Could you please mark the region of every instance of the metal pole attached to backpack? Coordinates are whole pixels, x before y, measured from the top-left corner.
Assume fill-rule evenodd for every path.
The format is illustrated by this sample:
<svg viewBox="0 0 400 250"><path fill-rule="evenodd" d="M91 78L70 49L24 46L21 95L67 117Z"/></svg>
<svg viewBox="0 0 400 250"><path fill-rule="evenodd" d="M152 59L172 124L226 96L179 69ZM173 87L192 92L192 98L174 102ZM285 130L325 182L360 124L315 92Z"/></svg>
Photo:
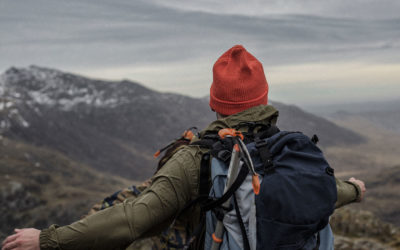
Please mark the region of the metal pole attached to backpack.
<svg viewBox="0 0 400 250"><path fill-rule="evenodd" d="M240 147L238 143L239 142L235 142L233 149L228 171L227 180L224 190L224 194L228 190L235 180L235 178L238 174L240 165ZM222 241L223 236L225 228L224 229L223 221L218 220L215 229L215 231L212 235L213 240L211 250L218 250ZM233 137L240 136L244 137L234 130L230 129L224 129L219 132L220 137L224 138L227 136ZM225 208L229 208L231 202L231 198L230 198L225 202L221 205Z"/></svg>

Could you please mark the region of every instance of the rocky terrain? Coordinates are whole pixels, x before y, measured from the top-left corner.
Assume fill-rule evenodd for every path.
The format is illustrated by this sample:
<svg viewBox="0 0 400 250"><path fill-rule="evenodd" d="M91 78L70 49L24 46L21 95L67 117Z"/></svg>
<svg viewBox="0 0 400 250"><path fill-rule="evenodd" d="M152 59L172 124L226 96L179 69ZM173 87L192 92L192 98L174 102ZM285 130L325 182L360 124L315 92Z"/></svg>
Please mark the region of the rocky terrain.
<svg viewBox="0 0 400 250"><path fill-rule="evenodd" d="M400 227L400 182L400 165L386 168L377 173L377 174L366 176L365 180L368 186L368 196L364 204L357 204L354 208L362 209L366 207L370 211L379 216L383 220L394 224Z"/></svg>
<svg viewBox="0 0 400 250"><path fill-rule="evenodd" d="M121 178L103 174L83 164L72 160L57 151L47 148L34 146L0 137L0 239L12 232L13 228L29 227L44 228L54 223L64 225L78 219L89 211L91 205L112 192L126 186L133 184Z"/></svg>
<svg viewBox="0 0 400 250"><path fill-rule="evenodd" d="M377 218L373 213L352 208L354 207L351 204L350 206L336 210L331 219L330 223L335 234L335 249L346 250L355 249L364 250L375 249L373 250L384 249L400 249L400 229Z"/></svg>

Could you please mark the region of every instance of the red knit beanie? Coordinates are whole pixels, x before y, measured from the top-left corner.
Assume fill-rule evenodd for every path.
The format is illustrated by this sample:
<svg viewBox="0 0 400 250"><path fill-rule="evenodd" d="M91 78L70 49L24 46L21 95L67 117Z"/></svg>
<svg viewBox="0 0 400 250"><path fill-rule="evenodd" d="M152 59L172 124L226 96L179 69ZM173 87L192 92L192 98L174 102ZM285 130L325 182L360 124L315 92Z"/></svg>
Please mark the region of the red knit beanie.
<svg viewBox="0 0 400 250"><path fill-rule="evenodd" d="M262 64L241 45L236 45L224 53L215 63L213 69L213 82L210 89L210 107L215 111L223 115L231 115L255 106L263 104L266 105L268 100L268 84L264 73Z"/></svg>

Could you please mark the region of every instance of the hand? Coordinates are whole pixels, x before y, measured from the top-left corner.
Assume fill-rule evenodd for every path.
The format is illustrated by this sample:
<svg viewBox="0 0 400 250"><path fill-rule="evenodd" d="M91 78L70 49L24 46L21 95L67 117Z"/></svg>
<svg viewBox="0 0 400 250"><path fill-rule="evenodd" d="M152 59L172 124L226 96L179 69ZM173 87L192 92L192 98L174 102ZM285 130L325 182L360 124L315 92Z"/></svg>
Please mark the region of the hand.
<svg viewBox="0 0 400 250"><path fill-rule="evenodd" d="M361 202L364 198L366 190L366 188L364 182L360 180L356 179L353 177L352 176L349 180L349 182L351 182L355 184L359 187L361 191L359 199L358 198L357 202Z"/></svg>
<svg viewBox="0 0 400 250"><path fill-rule="evenodd" d="M2 246L2 250L9 250L13 249L18 250L40 250L39 241L39 236L41 231L33 228L29 228L27 229L15 229L15 234L9 236L3 241Z"/></svg>

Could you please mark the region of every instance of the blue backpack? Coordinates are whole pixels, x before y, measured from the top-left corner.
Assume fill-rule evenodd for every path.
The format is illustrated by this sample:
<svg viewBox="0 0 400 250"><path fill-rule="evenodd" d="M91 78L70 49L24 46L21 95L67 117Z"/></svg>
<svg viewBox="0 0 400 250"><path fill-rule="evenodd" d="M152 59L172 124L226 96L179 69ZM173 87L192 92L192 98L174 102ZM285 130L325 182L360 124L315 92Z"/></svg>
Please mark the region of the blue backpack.
<svg viewBox="0 0 400 250"><path fill-rule="evenodd" d="M215 135L209 137L210 153L203 155L200 178L200 194L208 191L208 197L201 207L206 215L206 227L204 249L227 249L231 250L240 249L276 249L289 250L302 249L306 250L317 249L333 249L333 235L329 225L329 217L334 211L337 194L334 172L325 159L321 151L316 145L317 137L310 138L299 132L280 131L273 126L260 135L244 139L244 145L249 156L247 160L243 152L241 155L238 173L229 178L234 178L233 184L226 189L227 176L232 175L229 168L233 148L235 144L235 138L216 139ZM249 165L253 165L254 170L260 178L259 195L255 194L252 182L253 174ZM217 221L223 224L223 234L221 238L215 235ZM211 175L211 189L205 185ZM211 246L217 242L218 248ZM199 142L199 145L208 143Z"/></svg>

